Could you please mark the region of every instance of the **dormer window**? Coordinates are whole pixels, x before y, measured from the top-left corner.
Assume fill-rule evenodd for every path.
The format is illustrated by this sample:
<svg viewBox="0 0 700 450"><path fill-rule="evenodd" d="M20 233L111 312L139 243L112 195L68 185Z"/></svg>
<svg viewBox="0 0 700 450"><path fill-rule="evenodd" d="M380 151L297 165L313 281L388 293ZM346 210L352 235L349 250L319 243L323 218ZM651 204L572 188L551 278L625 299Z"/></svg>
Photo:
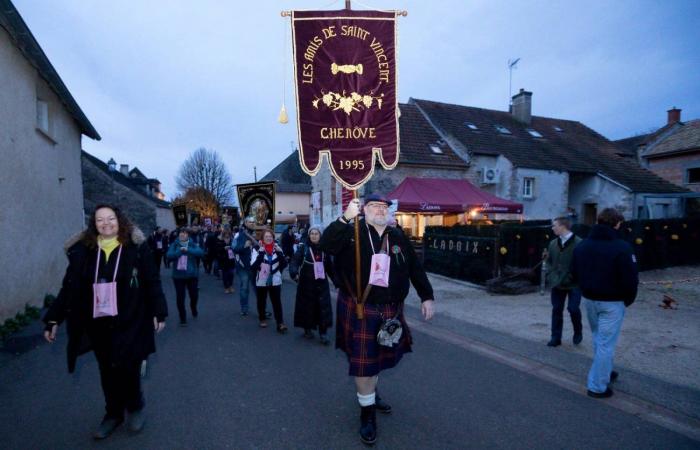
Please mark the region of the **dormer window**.
<svg viewBox="0 0 700 450"><path fill-rule="evenodd" d="M440 147L438 145L434 144L430 144L429 146L431 150L434 154L442 154L444 153Z"/></svg>
<svg viewBox="0 0 700 450"><path fill-rule="evenodd" d="M470 122L464 122L464 125L468 128L472 130L478 130L478 127L474 124Z"/></svg>
<svg viewBox="0 0 700 450"><path fill-rule="evenodd" d="M498 132L502 134L510 135L511 133L507 128L501 125L497 124L496 123L495 127Z"/></svg>
<svg viewBox="0 0 700 450"><path fill-rule="evenodd" d="M533 129L527 129L527 132L532 136L538 138L542 138L543 136L537 131Z"/></svg>
<svg viewBox="0 0 700 450"><path fill-rule="evenodd" d="M553 126L553 129L557 132L563 132L563 129L557 126Z"/></svg>

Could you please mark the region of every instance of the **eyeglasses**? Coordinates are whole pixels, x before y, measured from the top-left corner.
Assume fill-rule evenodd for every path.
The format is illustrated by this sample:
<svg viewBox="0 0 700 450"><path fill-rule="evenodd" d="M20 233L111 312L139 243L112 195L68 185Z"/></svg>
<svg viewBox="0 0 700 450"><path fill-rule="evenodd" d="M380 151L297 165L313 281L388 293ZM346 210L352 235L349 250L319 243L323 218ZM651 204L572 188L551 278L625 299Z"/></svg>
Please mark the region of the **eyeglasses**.
<svg viewBox="0 0 700 450"><path fill-rule="evenodd" d="M389 206L383 203L370 203L366 206L376 209L388 210Z"/></svg>
<svg viewBox="0 0 700 450"><path fill-rule="evenodd" d="M99 218L95 220L96 224L112 223L117 222L117 218L115 217L110 217L106 218Z"/></svg>

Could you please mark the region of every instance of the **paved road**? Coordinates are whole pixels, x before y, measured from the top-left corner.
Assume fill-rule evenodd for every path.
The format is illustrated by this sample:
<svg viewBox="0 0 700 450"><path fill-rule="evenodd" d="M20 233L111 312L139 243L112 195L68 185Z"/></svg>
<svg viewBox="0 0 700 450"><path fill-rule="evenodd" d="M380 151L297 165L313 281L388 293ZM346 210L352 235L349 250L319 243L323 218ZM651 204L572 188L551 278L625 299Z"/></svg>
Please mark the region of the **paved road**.
<svg viewBox="0 0 700 450"><path fill-rule="evenodd" d="M29 352L6 359L0 368L0 445L3 449L106 448L177 449L301 449L344 449L363 448L358 438L359 415L352 380L347 375L346 358L339 352L301 338L299 329L281 337L272 327L259 330L255 316L239 317L237 295L225 295L219 281L207 275L202 275L200 316L186 328L177 327L172 283L164 270L164 284L171 312L168 328L158 337L158 353L151 358L144 386L149 417L143 433L133 436L122 428L106 441L94 443L89 436L104 412L96 364L91 354L80 358L78 373L71 377L65 370L64 334L56 345L42 344ZM398 368L381 375L381 394L394 406L394 414L379 417L379 449L413 449L514 448L669 449L700 448L700 443L606 405L604 401L591 399L457 346L419 332L414 332L414 353L406 356ZM283 295L286 321L291 326L295 285L285 281ZM440 317L454 329L460 324ZM417 320L417 310L407 312Z"/></svg>

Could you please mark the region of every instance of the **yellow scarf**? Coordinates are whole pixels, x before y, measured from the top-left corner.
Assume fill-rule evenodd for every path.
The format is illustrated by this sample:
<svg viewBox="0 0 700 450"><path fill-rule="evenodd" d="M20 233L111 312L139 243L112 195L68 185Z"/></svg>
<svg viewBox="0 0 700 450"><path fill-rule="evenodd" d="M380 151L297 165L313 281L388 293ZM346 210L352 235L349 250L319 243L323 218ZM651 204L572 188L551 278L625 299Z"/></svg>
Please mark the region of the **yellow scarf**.
<svg viewBox="0 0 700 450"><path fill-rule="evenodd" d="M118 247L120 244L116 236L112 238L103 238L100 236L98 236L98 244L99 248L105 252L106 260L105 262L108 262L110 255L114 249Z"/></svg>

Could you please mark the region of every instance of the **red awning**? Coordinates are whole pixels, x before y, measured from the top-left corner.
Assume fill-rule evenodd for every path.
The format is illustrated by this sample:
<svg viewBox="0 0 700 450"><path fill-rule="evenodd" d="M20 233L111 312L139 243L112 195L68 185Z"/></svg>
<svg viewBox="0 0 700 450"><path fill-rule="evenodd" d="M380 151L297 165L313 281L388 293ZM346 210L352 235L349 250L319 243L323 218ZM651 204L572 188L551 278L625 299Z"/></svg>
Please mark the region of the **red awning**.
<svg viewBox="0 0 700 450"><path fill-rule="evenodd" d="M511 213L520 214L523 210L522 204L499 198L489 193L482 191L466 180L458 179L416 178L408 176L397 188L387 195L387 199L398 200L398 212L411 212L431 214L452 213L463 213L476 209L484 213Z"/></svg>

